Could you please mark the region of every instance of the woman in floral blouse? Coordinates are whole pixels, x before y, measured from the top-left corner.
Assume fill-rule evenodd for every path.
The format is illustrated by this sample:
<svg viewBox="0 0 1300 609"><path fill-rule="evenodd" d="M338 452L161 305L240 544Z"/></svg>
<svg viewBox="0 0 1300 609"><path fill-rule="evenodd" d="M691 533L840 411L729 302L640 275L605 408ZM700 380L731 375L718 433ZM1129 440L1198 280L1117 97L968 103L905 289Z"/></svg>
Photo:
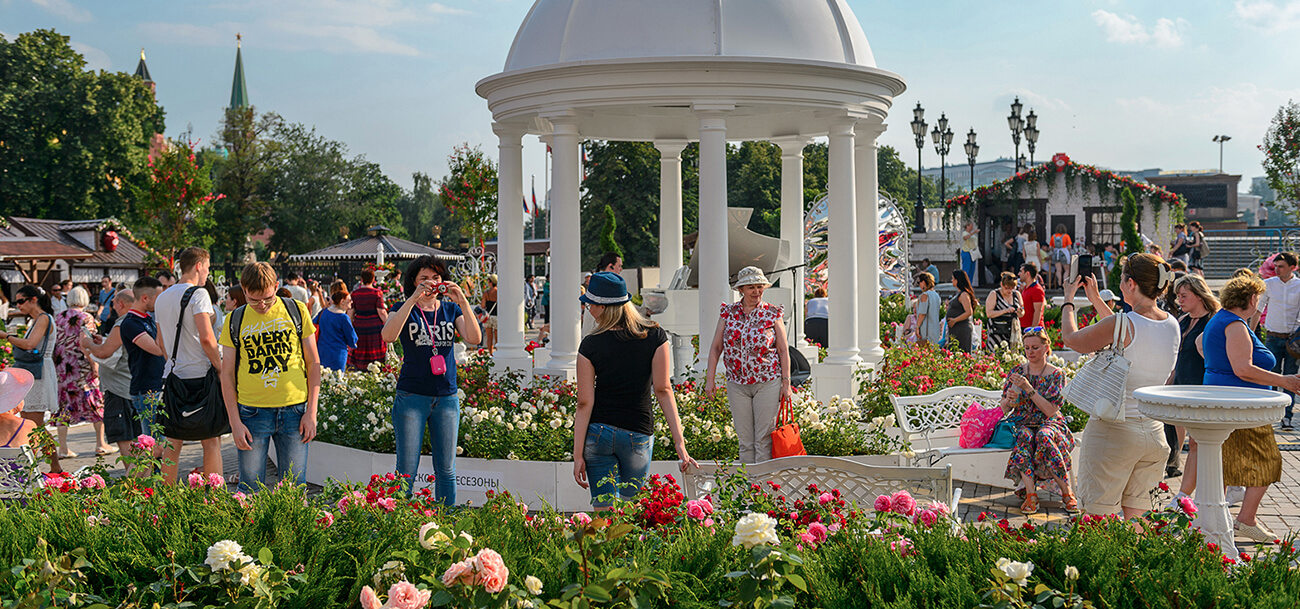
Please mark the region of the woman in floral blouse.
<svg viewBox="0 0 1300 609"><path fill-rule="evenodd" d="M1008 420L1015 426L1015 440L1004 477L1023 483L1024 499L1021 510L1026 515L1034 513L1040 508L1035 485L1037 481L1054 480L1059 487L1065 510L1071 513L1078 513L1078 503L1069 486L1068 475L1072 466L1070 452L1075 448L1075 440L1061 411L1064 401L1061 393L1067 381L1063 371L1046 362L1051 350L1049 340L1042 327L1027 329L1023 336L1026 360L1011 371L1004 386L1001 406Z"/></svg>
<svg viewBox="0 0 1300 609"><path fill-rule="evenodd" d="M727 394L739 443L739 458L742 463L754 463L771 458L771 437L780 403L791 396L789 351L782 317L784 308L761 301L762 294L770 284L760 268L750 266L742 269L734 286L742 295L740 302L722 305L718 326L710 346L705 393L711 397L716 389L716 369L720 357L726 366Z"/></svg>

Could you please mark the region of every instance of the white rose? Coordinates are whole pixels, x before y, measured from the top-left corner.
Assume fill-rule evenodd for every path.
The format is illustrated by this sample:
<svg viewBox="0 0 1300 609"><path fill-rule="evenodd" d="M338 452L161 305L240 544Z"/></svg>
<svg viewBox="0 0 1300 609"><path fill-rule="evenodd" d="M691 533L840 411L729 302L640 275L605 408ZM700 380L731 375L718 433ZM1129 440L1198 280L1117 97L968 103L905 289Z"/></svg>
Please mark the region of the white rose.
<svg viewBox="0 0 1300 609"><path fill-rule="evenodd" d="M1077 567L1071 565L1067 565L1064 572L1065 575L1068 580L1077 580L1079 577L1079 571Z"/></svg>
<svg viewBox="0 0 1300 609"><path fill-rule="evenodd" d="M223 540L215 543L208 548L205 563L214 571L221 571L229 568L232 561L238 562L244 556L240 544L231 540Z"/></svg>
<svg viewBox="0 0 1300 609"><path fill-rule="evenodd" d="M511 392L507 397L510 403L514 404L519 402L520 395L516 392Z"/></svg>
<svg viewBox="0 0 1300 609"><path fill-rule="evenodd" d="M549 422L549 426L553 429L558 429L563 424L557 419L553 419Z"/></svg>
<svg viewBox="0 0 1300 609"><path fill-rule="evenodd" d="M540 579L532 575L528 575L525 579L525 586L529 593L535 596L537 596L541 594L543 590L543 584Z"/></svg>
<svg viewBox="0 0 1300 609"><path fill-rule="evenodd" d="M241 584L247 586L253 586L256 580L260 578L264 569L260 566L253 564L250 562L241 569L238 572L241 578Z"/></svg>
<svg viewBox="0 0 1300 609"><path fill-rule="evenodd" d="M736 524L734 536L732 541L733 545L742 546L749 548L765 544L776 545L780 543L776 530L776 520L765 514L757 513L745 514Z"/></svg>
<svg viewBox="0 0 1300 609"><path fill-rule="evenodd" d="M996 567L1002 571L1010 579L1021 586L1027 585L1027 580L1032 573L1034 566L1032 562L1016 562L1004 557L996 561Z"/></svg>
<svg viewBox="0 0 1300 609"><path fill-rule="evenodd" d="M446 534L441 531L439 526L434 522L430 521L420 527L418 535L418 540L421 546L427 550L432 550L440 543L450 541Z"/></svg>
<svg viewBox="0 0 1300 609"><path fill-rule="evenodd" d="M463 447L459 446L457 446L456 450L456 454L459 455L463 455L464 451Z"/></svg>
<svg viewBox="0 0 1300 609"><path fill-rule="evenodd" d="M336 422L339 420L338 419L337 415L330 415L327 419L331 422Z"/></svg>

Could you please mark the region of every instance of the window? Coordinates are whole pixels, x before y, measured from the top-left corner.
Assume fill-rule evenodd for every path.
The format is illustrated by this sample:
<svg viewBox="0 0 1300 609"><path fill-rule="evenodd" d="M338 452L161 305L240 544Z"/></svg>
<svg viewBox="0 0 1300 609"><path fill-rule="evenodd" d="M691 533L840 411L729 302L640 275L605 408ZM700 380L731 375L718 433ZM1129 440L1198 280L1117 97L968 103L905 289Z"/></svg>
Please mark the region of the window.
<svg viewBox="0 0 1300 609"><path fill-rule="evenodd" d="M1111 244L1118 244L1122 239L1120 218L1122 213L1122 208L1085 208L1086 220L1086 242L1100 246Z"/></svg>

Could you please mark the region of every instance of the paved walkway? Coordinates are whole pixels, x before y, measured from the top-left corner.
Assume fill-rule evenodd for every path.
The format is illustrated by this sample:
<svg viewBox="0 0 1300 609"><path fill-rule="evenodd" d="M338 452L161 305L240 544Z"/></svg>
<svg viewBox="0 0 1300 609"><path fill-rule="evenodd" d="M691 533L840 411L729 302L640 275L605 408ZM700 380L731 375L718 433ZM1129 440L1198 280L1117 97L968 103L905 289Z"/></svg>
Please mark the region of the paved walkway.
<svg viewBox="0 0 1300 609"><path fill-rule="evenodd" d="M1026 517L1018 512L1021 501L1010 489L964 482L959 482L963 497L958 512L963 520L972 521L982 512L991 512L1001 518L1008 518L1015 526L1027 521L1037 524L1068 521L1069 515L1064 511L1058 495L1041 493L1042 505L1039 513ZM1259 519L1270 529L1282 537L1290 531L1300 533L1300 450L1284 450L1282 480L1270 488L1260 508ZM79 425L70 430L69 441L74 451L81 453L77 458L64 460L63 465L68 471L95 464L93 431L91 425ZM196 442L187 444L182 451L180 471L184 474L202 465L202 449ZM238 470L236 448L227 435L223 440L222 447L225 476L230 479ZM1300 447L1300 432L1277 431L1277 439L1280 444L1292 444ZM115 461L117 455L111 455L104 460L110 469L121 470ZM1172 489L1177 490L1181 479L1172 478L1165 480ZM278 480L274 475L268 475L268 484Z"/></svg>

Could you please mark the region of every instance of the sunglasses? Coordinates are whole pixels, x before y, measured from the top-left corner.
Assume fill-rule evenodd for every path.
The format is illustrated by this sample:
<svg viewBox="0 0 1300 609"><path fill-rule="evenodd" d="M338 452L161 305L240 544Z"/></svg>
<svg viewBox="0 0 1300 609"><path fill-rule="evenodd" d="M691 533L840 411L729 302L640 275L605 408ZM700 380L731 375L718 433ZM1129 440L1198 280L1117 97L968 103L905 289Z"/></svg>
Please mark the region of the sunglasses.
<svg viewBox="0 0 1300 609"><path fill-rule="evenodd" d="M35 300L36 297L26 297L28 298L15 299L13 304L20 306L30 301Z"/></svg>
<svg viewBox="0 0 1300 609"><path fill-rule="evenodd" d="M1035 326L1033 327L1022 329L1022 333L1025 334L1035 333L1044 331L1044 326Z"/></svg>

